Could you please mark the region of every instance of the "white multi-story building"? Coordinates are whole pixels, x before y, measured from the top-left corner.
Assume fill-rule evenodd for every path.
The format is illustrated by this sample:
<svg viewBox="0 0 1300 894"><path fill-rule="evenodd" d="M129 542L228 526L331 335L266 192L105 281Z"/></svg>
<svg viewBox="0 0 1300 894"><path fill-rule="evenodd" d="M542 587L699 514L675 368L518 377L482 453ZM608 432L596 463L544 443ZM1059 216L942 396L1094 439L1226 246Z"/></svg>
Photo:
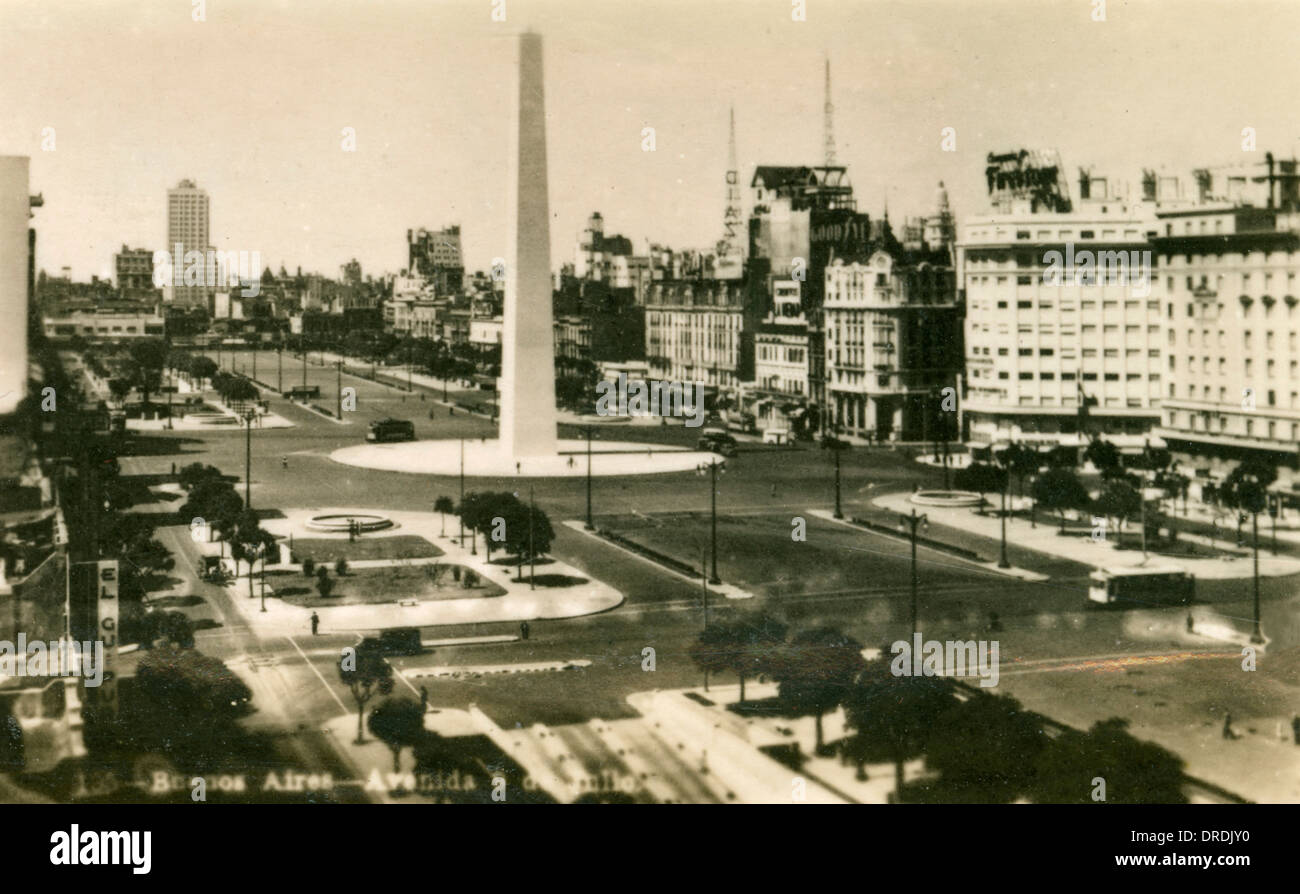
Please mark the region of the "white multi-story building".
<svg viewBox="0 0 1300 894"><path fill-rule="evenodd" d="M174 270L185 270L185 255L191 251L203 253L207 272L206 258L211 244L208 194L191 180L182 180L177 187L168 190L167 226L166 252L172 253L172 266ZM210 294L215 290L208 285L177 285L170 283L163 288L167 300L178 305L208 307ZM205 273L206 283L214 283L215 270L209 275Z"/></svg>
<svg viewBox="0 0 1300 894"><path fill-rule="evenodd" d="M1128 202L1107 193L1105 181L1085 177L1077 204L1058 194L992 195L997 212L964 222L957 248L957 276L965 297L966 396L961 409L973 443L1012 441L1067 444L1081 444L1080 425L1092 434L1103 432L1123 445L1140 445L1159 418L1159 404L1165 385L1163 317L1151 240L1156 235L1155 201ZM1028 176L1016 184L1050 182L1053 178ZM1086 400L1086 416L1079 411Z"/></svg>
<svg viewBox="0 0 1300 894"><path fill-rule="evenodd" d="M1166 345L1162 425L1157 431L1174 452L1202 476L1218 478L1244 457L1260 457L1279 466L1279 483L1285 488L1300 480L1296 471L1300 441L1300 260L1300 175L1295 161L1275 161L1270 157L1248 168L1196 171L1193 178L1198 194L1194 207L1158 212L1158 233L1153 243L1160 262Z"/></svg>
<svg viewBox="0 0 1300 894"><path fill-rule="evenodd" d="M792 428L795 420L806 411L810 395L809 374L809 339L808 320L802 309L801 282L793 279L774 279L772 283L773 308L755 329L755 375L753 383L745 383L742 410L753 413L758 429Z"/></svg>

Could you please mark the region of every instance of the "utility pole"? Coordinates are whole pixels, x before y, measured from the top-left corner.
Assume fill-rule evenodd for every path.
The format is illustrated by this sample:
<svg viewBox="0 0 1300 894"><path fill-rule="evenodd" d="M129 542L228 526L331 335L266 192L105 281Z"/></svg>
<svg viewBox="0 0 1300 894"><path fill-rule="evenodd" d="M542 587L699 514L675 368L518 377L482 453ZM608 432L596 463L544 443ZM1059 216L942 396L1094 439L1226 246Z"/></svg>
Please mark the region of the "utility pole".
<svg viewBox="0 0 1300 894"><path fill-rule="evenodd" d="M585 529L592 532L594 528L592 510L592 450L591 443L593 428L590 424L584 427L587 441L586 499L586 505L587 511Z"/></svg>
<svg viewBox="0 0 1300 894"><path fill-rule="evenodd" d="M911 549L911 629L913 633L918 632L918 577L917 554L918 527L928 529L928 519L926 515L917 515L914 507L909 515L899 515L899 526L901 530L910 531Z"/></svg>

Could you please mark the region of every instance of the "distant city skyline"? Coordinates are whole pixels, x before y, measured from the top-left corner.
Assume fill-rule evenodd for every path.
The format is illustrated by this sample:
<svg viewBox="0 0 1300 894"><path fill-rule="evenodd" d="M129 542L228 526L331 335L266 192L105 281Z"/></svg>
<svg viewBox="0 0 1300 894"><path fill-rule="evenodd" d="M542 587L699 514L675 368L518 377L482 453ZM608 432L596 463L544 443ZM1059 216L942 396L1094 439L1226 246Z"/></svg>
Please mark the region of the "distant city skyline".
<svg viewBox="0 0 1300 894"><path fill-rule="evenodd" d="M808 3L807 22L792 22L788 2L697 4L681 0L620 4L506 2L507 22L492 22L490 3L368 2L365 29L357 29L353 4L223 2L207 5L205 22L192 22L190 4L87 6L53 0L32 15L0 2L0 55L14 66L0 85L0 154L31 155L31 188L47 200L36 216L38 269L108 278L121 245L165 250L167 190L187 178L209 193L214 248L260 252L266 266L336 274L354 256L369 275L406 267L406 229L460 224L467 270L485 269L505 252L508 130L512 73L506 39L531 25L546 38L553 267L567 260L590 212L601 211L608 232L626 234L640 253L648 241L706 250L722 237L729 108L735 106L738 161L748 215L748 181L758 164L819 164L824 156L822 118L824 59L831 59L837 162L848 166L861 210L879 217L887 200L892 221L932 212L937 182L945 181L959 220L984 210L984 156L1023 147L1059 149L1072 186L1078 166L1089 166L1136 189L1139 169L1223 164L1295 153L1300 114L1277 84L1293 83L1300 67L1300 37L1282 22L1288 3L1107 3L1107 22L1093 22L1091 2L897 3ZM1243 127L1257 129L1255 156L1240 151ZM1252 66L1245 72L1230 49L1252 46ZM957 152L940 150L944 127L955 128ZM642 151L644 127L655 127L655 152ZM343 152L344 128L355 128L356 152Z"/></svg>

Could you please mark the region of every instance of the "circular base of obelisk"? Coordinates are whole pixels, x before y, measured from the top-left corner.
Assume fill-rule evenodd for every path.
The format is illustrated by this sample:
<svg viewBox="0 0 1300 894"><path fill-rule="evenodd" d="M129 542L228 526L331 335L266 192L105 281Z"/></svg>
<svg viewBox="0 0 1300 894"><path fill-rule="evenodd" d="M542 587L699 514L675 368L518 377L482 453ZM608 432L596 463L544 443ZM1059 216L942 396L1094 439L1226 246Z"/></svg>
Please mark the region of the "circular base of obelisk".
<svg viewBox="0 0 1300 894"><path fill-rule="evenodd" d="M584 477L587 473L587 440L558 440L556 455L516 457L504 452L496 439L465 439L464 444L464 474L473 477ZM461 473L461 440L451 440L430 440L385 444L366 444L337 449L330 454L331 459L342 464L379 470L455 477ZM592 444L591 472L593 476L627 476L692 471L700 464L724 459L714 453L644 443L599 441Z"/></svg>

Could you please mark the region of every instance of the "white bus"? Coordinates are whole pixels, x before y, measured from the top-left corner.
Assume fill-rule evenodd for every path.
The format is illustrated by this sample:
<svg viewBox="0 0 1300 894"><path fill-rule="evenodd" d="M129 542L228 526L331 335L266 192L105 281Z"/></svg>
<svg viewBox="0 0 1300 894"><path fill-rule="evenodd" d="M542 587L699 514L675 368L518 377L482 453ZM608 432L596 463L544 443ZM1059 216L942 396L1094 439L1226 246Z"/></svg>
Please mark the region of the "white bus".
<svg viewBox="0 0 1300 894"><path fill-rule="evenodd" d="M1095 570L1090 576L1088 600L1101 604L1125 603L1137 606L1148 605L1187 605L1193 601L1195 589L1195 577L1177 566L1146 566L1140 567L1106 568Z"/></svg>

